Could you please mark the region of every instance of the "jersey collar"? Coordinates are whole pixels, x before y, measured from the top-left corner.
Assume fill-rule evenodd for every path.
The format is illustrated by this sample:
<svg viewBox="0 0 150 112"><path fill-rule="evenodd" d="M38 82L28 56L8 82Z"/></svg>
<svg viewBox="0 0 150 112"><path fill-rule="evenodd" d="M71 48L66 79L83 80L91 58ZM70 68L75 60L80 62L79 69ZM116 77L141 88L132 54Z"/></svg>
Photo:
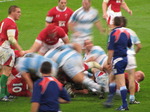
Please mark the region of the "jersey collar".
<svg viewBox="0 0 150 112"><path fill-rule="evenodd" d="M12 18L8 16L7 18L8 18L15 22L16 21Z"/></svg>
<svg viewBox="0 0 150 112"><path fill-rule="evenodd" d="M62 12L66 11L67 7L66 6L64 10L59 9L58 5L56 8L56 9L61 12Z"/></svg>

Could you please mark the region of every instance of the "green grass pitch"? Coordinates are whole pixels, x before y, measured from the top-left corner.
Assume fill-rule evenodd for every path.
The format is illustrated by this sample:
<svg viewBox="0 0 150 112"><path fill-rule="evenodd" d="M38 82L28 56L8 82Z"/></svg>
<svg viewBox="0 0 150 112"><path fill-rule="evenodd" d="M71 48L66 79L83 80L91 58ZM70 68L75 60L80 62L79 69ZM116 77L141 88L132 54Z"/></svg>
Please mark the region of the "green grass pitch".
<svg viewBox="0 0 150 112"><path fill-rule="evenodd" d="M149 112L150 98L150 76L149 78L150 72L150 61L149 57L150 53L150 5L149 7L150 1L148 0L126 0L126 2L133 12L133 17L126 13L128 12L123 11L123 15L128 19L128 27L134 30L138 35L142 43L142 47L143 47L140 52L136 55L138 67L137 70L143 70L146 76L145 81L141 82L141 90L140 92L136 94L136 98L142 103L138 105L129 105L130 112ZM7 15L7 10L10 5L18 5L22 10L22 15L19 21L17 21L18 26L19 30L19 42L25 51L26 50L30 48L39 32L45 27L45 17L48 10L53 7L57 5L57 0L17 0L13 1L5 2L0 2L0 20L4 19ZM61 104L61 110L64 112L114 112L114 109L118 107L121 103L121 101L119 100L115 100L115 104L114 107L109 109L103 108L102 103L106 100L100 100L99 101L98 96L88 95L78 95L74 98L73 98L71 103L69 104ZM0 102L0 112L29 112L30 110L30 98L24 97L18 97L17 99L12 102ZM107 35L101 34L99 32L95 27L93 31L94 39L94 43L101 46L106 50ZM92 0L92 6L98 9L99 11L100 19L104 27L106 27L105 21L102 18L102 10L101 5L103 0ZM81 0L68 0L68 6L74 10L75 10L81 6Z"/></svg>

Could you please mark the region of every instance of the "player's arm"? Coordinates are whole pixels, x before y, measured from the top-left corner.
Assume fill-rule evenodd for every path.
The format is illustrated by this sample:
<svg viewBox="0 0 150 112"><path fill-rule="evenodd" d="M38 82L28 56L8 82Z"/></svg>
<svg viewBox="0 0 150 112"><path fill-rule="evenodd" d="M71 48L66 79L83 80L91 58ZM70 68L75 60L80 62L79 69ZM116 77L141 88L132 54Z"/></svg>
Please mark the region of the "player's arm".
<svg viewBox="0 0 150 112"><path fill-rule="evenodd" d="M127 11L131 16L132 14L132 9L131 11L125 2L124 0L121 5L121 9L122 8Z"/></svg>
<svg viewBox="0 0 150 112"><path fill-rule="evenodd" d="M32 102L31 107L31 112L38 112L39 106L40 104L37 102Z"/></svg>
<svg viewBox="0 0 150 112"><path fill-rule="evenodd" d="M113 64L112 63L112 59L114 52L114 50L108 50L108 54L107 65Z"/></svg>
<svg viewBox="0 0 150 112"><path fill-rule="evenodd" d="M68 103L70 102L61 98L57 99L59 100L59 103Z"/></svg>
<svg viewBox="0 0 150 112"><path fill-rule="evenodd" d="M51 10L47 13L47 15L45 19L45 24L46 28L49 24L51 24L53 20L53 14Z"/></svg>
<svg viewBox="0 0 150 112"><path fill-rule="evenodd" d="M136 48L135 47L135 52L138 53L142 47L141 43L135 44Z"/></svg>
<svg viewBox="0 0 150 112"><path fill-rule="evenodd" d="M75 29L74 29L76 25L76 23L72 21L68 22L68 28L71 33L76 37L80 36L80 32L79 31L75 31Z"/></svg>
<svg viewBox="0 0 150 112"><path fill-rule="evenodd" d="M46 17L45 25L47 28L48 25L52 23L53 17L47 16Z"/></svg>
<svg viewBox="0 0 150 112"><path fill-rule="evenodd" d="M76 24L75 22L71 21L68 22L68 27L70 32L73 33L75 32L74 27Z"/></svg>
<svg viewBox="0 0 150 112"><path fill-rule="evenodd" d="M108 58L106 64L107 71L108 69L109 71L112 67L112 60L114 53L114 48L115 36L113 36L113 33L111 33L108 40L109 40L108 43L108 49L107 47L108 51L107 54Z"/></svg>
<svg viewBox="0 0 150 112"><path fill-rule="evenodd" d="M14 29L9 29L8 31L7 29L7 34L9 42L19 51L21 56L25 54L22 52L22 48L21 47L18 43L15 38L15 34L16 30Z"/></svg>
<svg viewBox="0 0 150 112"><path fill-rule="evenodd" d="M31 107L31 112L38 112L40 104L41 98L41 86L39 86L39 82L37 80L34 84L32 96L31 101L32 102Z"/></svg>
<svg viewBox="0 0 150 112"><path fill-rule="evenodd" d="M70 97L67 92L63 87L60 93L59 102L62 103L69 103L70 101Z"/></svg>
<svg viewBox="0 0 150 112"><path fill-rule="evenodd" d="M27 53L38 52L42 45L42 41L38 40L37 38L34 43L30 49L25 52Z"/></svg>
<svg viewBox="0 0 150 112"><path fill-rule="evenodd" d="M95 26L98 28L101 33L105 32L106 30L103 28L101 23L99 19L98 21L95 22Z"/></svg>
<svg viewBox="0 0 150 112"><path fill-rule="evenodd" d="M30 74L26 72L22 72L22 74L21 72L22 76L25 80L29 87L29 89L32 93L33 89L33 83L30 77Z"/></svg>
<svg viewBox="0 0 150 112"><path fill-rule="evenodd" d="M70 42L68 37L66 33L65 37L62 38L62 41L66 44Z"/></svg>
<svg viewBox="0 0 150 112"><path fill-rule="evenodd" d="M103 18L106 19L108 18L107 11L107 6L108 0L103 0L102 7L103 14Z"/></svg>
<svg viewBox="0 0 150 112"><path fill-rule="evenodd" d="M82 49L80 45L76 43L72 43L71 45L73 48L73 50L74 48L77 52L82 53Z"/></svg>
<svg viewBox="0 0 150 112"><path fill-rule="evenodd" d="M95 57L93 56L92 56L86 60L84 61L86 62L95 61Z"/></svg>

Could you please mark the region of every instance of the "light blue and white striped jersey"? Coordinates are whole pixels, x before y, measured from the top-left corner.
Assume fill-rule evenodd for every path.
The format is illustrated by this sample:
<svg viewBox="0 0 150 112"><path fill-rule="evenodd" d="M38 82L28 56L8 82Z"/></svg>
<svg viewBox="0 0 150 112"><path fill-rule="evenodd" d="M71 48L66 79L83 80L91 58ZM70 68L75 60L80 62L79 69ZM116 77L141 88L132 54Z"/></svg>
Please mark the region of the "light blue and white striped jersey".
<svg viewBox="0 0 150 112"><path fill-rule="evenodd" d="M47 61L51 63L52 65L52 76L55 76L56 75L58 70L58 66L55 62L50 59L40 55L34 53L30 53L28 54L24 57L21 57L17 58L17 60L16 67L19 72L30 72L28 73L32 72L36 74L34 75L36 75L40 77L41 77L40 68L43 62Z"/></svg>
<svg viewBox="0 0 150 112"><path fill-rule="evenodd" d="M89 53L84 55L84 60L86 60L90 58L90 57L94 57L96 60L94 61L98 62L101 66L103 63L103 62L107 57L106 53L105 53L104 49L99 46L93 46L90 52Z"/></svg>
<svg viewBox="0 0 150 112"><path fill-rule="evenodd" d="M44 57L49 58L56 62L60 68L64 63L65 63L67 59L72 58L76 59L76 56L81 56L81 54L80 54L75 50L71 47L73 46L71 45L67 44L69 45L63 45L59 47L52 49L47 52Z"/></svg>
<svg viewBox="0 0 150 112"><path fill-rule="evenodd" d="M69 22L71 22L76 23L74 27L74 30L78 32L80 32L81 36L80 34L80 37L84 37L88 35L91 35L92 34L92 30L93 24L99 20L98 13L99 12L95 9L91 7L89 10L90 11L85 11L82 6L81 8L77 9L72 15L70 18Z"/></svg>
<svg viewBox="0 0 150 112"><path fill-rule="evenodd" d="M129 28L124 28L130 33L130 37L132 42L132 47L130 48L128 48L127 54L131 54L132 55L137 54L135 52L134 45L137 44L141 43L141 42L137 35L133 30Z"/></svg>

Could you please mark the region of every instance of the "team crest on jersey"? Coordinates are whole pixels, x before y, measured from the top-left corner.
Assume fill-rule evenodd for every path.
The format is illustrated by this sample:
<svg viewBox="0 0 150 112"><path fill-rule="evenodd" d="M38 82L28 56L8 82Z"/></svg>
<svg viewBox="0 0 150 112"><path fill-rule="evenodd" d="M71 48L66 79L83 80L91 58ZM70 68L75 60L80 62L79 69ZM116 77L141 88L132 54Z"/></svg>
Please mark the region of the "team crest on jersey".
<svg viewBox="0 0 150 112"><path fill-rule="evenodd" d="M66 19L68 15L69 14L65 14Z"/></svg>

